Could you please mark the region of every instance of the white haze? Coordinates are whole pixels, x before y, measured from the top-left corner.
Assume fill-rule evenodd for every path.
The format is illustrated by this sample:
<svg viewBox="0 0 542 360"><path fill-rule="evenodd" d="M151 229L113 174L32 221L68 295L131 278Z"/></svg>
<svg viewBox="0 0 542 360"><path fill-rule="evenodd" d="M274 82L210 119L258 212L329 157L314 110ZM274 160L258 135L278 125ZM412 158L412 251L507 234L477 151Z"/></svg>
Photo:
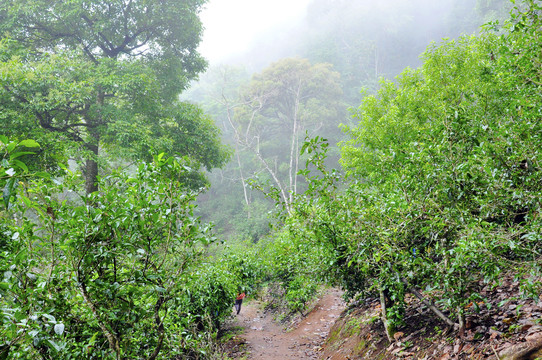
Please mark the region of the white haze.
<svg viewBox="0 0 542 360"><path fill-rule="evenodd" d="M295 26L295 23L304 18L309 0L210 0L201 14L201 19L205 28L202 42L199 49L202 55L213 65L235 58L253 48L260 37L272 29L281 29L285 32ZM277 46L272 42L281 41L281 34L275 34L278 36L266 40L266 44L258 44L264 51L266 47Z"/></svg>
<svg viewBox="0 0 542 360"><path fill-rule="evenodd" d="M481 14L489 15L498 10L495 6L502 6L509 0L284 0L210 0L200 15L204 28L203 39L198 51L209 61L210 68L225 65L241 66L250 73L258 72L282 58L303 57L313 62L330 62L340 71L345 71L344 76L355 75L352 71L365 72L374 71L376 75L392 78L406 67L417 67L420 63L419 56L432 41L439 42L445 37L454 38L463 33L473 34L482 23ZM373 56L371 46L384 50L371 71L369 61L359 58ZM480 13L477 7L488 10ZM363 63L368 66L355 68Z"/></svg>

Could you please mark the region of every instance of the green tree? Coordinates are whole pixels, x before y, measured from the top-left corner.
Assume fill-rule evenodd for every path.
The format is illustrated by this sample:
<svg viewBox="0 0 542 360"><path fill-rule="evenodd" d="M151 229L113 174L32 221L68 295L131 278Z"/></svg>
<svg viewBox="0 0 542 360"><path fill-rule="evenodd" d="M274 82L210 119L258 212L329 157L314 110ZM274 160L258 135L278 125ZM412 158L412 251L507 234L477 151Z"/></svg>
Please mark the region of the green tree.
<svg viewBox="0 0 542 360"><path fill-rule="evenodd" d="M307 178L308 190L294 199L284 219L290 235L300 242L311 242L314 249L322 249L321 264L328 264L322 277L341 285L349 296L368 294L381 298L382 319L391 342L395 329L403 324L406 291L414 294L448 325L464 330L464 313L467 303L483 300L479 290L487 283L497 283L505 270L517 272L526 294L538 298L540 291L540 233L542 224L538 215L541 207L540 135L540 5L533 1L524 1L513 12L502 33L465 37L430 45L423 55L423 65L417 70L406 69L395 81L383 81L376 95L366 97L353 116L359 123L346 129L350 139L341 145L342 161L349 177L348 187L343 192L336 174L325 169L323 160L327 147L314 138L303 147L311 155L308 169L301 172ZM439 290L427 299L417 288ZM445 307L450 313L446 317L438 307Z"/></svg>
<svg viewBox="0 0 542 360"><path fill-rule="evenodd" d="M193 214L196 193L186 190L182 173L190 170L184 160L157 155L152 163L140 163L133 176L118 170L100 180L100 191L89 195L94 206L88 206L86 196L78 197L73 190L78 188L83 180L78 173L66 173L61 184L23 175L25 166L15 161L20 153L15 147L36 144L25 141L5 144L9 161L2 164L0 184L7 186L15 176L24 188L12 201L14 205L0 217L4 244L0 247L0 269L2 276L0 283L0 357L21 358L64 359L83 358L99 359L137 358L154 359L163 353L173 357L194 350L183 346L183 342L199 323L206 324L207 318L218 321L230 313L229 299L234 295L234 286L198 275L204 252L213 239ZM203 300L194 303L192 292L198 289L210 288L209 293L197 293L201 299L214 296L215 306ZM213 294L210 290L224 287L225 291Z"/></svg>
<svg viewBox="0 0 542 360"><path fill-rule="evenodd" d="M229 156L219 142L219 135L209 119L194 106L176 101L178 94L187 87L188 82L204 69L205 63L196 50L202 29L198 15L204 0L170 1L80 1L4 1L0 6L3 39L1 52L3 83L0 96L2 108L6 110L4 130L15 134L37 125L46 132L54 132L58 139L71 141L83 146L85 163L86 190L89 194L97 189L98 159L101 149L111 154L145 156L150 148L191 156L195 162L210 168L222 165Z"/></svg>
<svg viewBox="0 0 542 360"><path fill-rule="evenodd" d="M365 98L356 115L360 124L350 129L351 140L343 146L343 161L353 177L364 180L356 186L361 203L365 204L359 225L368 233L358 240L358 250L352 249L350 262L380 284L392 289L398 297L414 285L439 289L443 292L439 302L453 312L458 324L462 329L464 305L478 298L479 282L496 280L503 268L536 270L539 265L537 238L540 224L535 215L539 210L540 185L538 168L540 123L535 120L540 96L540 53L533 49L539 38L540 8L535 2L525 1L512 15L500 36L486 34L430 46L423 56L424 65L416 71L406 70L395 83L385 82L376 97ZM359 251L359 244L370 244L372 251ZM526 290L533 291L532 281L525 277ZM365 264L376 260L370 271L380 268L376 273L369 272Z"/></svg>

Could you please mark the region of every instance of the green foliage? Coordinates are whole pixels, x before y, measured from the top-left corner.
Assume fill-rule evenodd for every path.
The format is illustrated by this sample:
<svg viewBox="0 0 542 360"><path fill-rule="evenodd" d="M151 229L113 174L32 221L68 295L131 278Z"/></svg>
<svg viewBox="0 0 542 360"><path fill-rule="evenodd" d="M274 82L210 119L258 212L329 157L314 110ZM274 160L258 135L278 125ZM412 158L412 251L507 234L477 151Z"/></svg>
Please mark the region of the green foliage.
<svg viewBox="0 0 542 360"><path fill-rule="evenodd" d="M405 307L404 294L415 289L436 290L434 299L438 305L450 311L452 319L461 318L465 304L480 298L478 292L481 282L496 282L505 270L513 269L521 275L528 295L538 296L537 287L533 287L540 268L540 205L542 179L540 169L540 59L539 42L540 5L526 0L524 10L514 12L504 34L466 37L431 45L423 55L424 65L416 70L406 69L395 83L383 81L377 95L366 97L354 115L358 125L344 128L351 139L341 144L342 161L349 179L344 186L336 172L327 170L325 164L328 146L321 138L309 139L302 148L309 156L306 169L301 171L308 184L307 192L297 196L283 218L290 243L306 246L304 255L319 253L321 271L313 273L345 288L347 297L367 295L379 296L387 308L383 318L391 330L401 324ZM305 272L285 271L281 278L290 280ZM293 248L290 253L298 253L300 248Z"/></svg>
<svg viewBox="0 0 542 360"><path fill-rule="evenodd" d="M84 50L88 60L96 60L102 57L117 58L122 54L145 57L161 76L162 83L167 84L162 91L169 93L170 98L175 97L192 77L203 69L204 61L195 50L199 42L202 26L198 16L204 1L200 0L170 1L155 2L149 1L134 2L112 1L106 3L84 0L71 1L67 2L58 0L51 1L37 0L22 2L8 0L3 2L0 8L2 15L2 32L17 40L21 41L27 46L50 51L63 47L73 50L77 48ZM162 62L163 58L169 61Z"/></svg>
<svg viewBox="0 0 542 360"><path fill-rule="evenodd" d="M539 130L525 128L525 124L509 117L511 96L495 75L502 71L492 58L498 41L495 37L488 35L479 38L465 38L430 48L424 56L425 63L420 70L403 74L399 79L399 85L385 84L377 97L366 99L358 113L360 124L351 130L353 139L343 147L343 159L352 176L361 177L369 187L377 191L377 204L384 209L391 221L384 228L394 230L391 237L395 252L401 251L406 254L412 249L416 249L418 258L426 257L424 269L419 268L410 276L417 282L420 270L436 281L420 283L445 290L446 306L453 308L461 305L474 293L470 287L475 284L481 271L488 280L498 275L506 257L522 257L510 240L517 228L526 225L522 214L526 216L538 208L538 203L531 200L541 190L518 168L536 158L537 137L524 136L531 131L536 134ZM522 144L516 141L518 135L522 138Z"/></svg>
<svg viewBox="0 0 542 360"><path fill-rule="evenodd" d="M239 245L237 248L233 248L220 258L220 262L229 270L235 280L236 290L238 292L244 292L248 294L253 294L257 292L261 286L267 270L266 264L261 261L261 255L258 247L254 247L252 243L247 242L247 243Z"/></svg>
<svg viewBox="0 0 542 360"><path fill-rule="evenodd" d="M31 135L43 144L44 155L39 159L50 167L68 157L86 161L87 193L95 192L99 157L105 152L110 156L147 160L151 149L157 153L166 152L180 156L190 156L195 164L192 182L195 188L204 186L203 175L197 171L201 165L209 169L225 164L230 152L220 144L220 133L208 118L194 105L177 102L178 95L196 75L204 69L205 63L196 50L202 29L198 14L204 1L199 0L150 2L113 2L81 1L34 1L26 2L6 1L0 4L2 37L0 44L0 75L3 85L0 91L0 104L4 133L12 136Z"/></svg>
<svg viewBox="0 0 542 360"><path fill-rule="evenodd" d="M218 320L205 329L197 327L209 315L214 320L223 319L231 308L235 287L227 277L203 268L202 259L206 248L213 240L193 215L195 194L187 190L182 173L190 170L183 162L160 154L150 163L141 163L133 176L117 171L100 180L101 192L78 197L82 179L78 173L66 173L62 183L45 183L37 178L27 186L24 195L20 193L9 216L2 218L2 237L8 241L8 248L2 248L0 301L2 305L2 345L12 358L32 356L46 358L97 358L136 357L155 358L159 353L165 357L192 351L193 342L186 342L185 337L197 338L201 330L211 334L218 325ZM24 141L18 145L33 145Z"/></svg>
<svg viewBox="0 0 542 360"><path fill-rule="evenodd" d="M35 152L27 150L35 150L41 146L34 140L10 141L5 135L0 135L0 186L3 190L2 194L4 209L8 210L11 202L13 201L16 195L16 191L19 185L19 181L28 175L29 169L25 162L21 161L25 156L33 154Z"/></svg>
<svg viewBox="0 0 542 360"><path fill-rule="evenodd" d="M259 256L260 266L262 270L262 278L266 283L270 297L269 305L284 309L289 313L304 312L308 304L313 300L322 281L326 255L321 247L307 241L309 235L304 235L296 229L295 225L290 226L273 233L272 237L261 240L256 247L260 249Z"/></svg>
<svg viewBox="0 0 542 360"><path fill-rule="evenodd" d="M286 300L288 303L289 309L293 312L298 311L302 313L304 309L305 310L307 303L314 299L316 293L319 285L314 279L308 277L298 276L293 279L288 285L285 295Z"/></svg>

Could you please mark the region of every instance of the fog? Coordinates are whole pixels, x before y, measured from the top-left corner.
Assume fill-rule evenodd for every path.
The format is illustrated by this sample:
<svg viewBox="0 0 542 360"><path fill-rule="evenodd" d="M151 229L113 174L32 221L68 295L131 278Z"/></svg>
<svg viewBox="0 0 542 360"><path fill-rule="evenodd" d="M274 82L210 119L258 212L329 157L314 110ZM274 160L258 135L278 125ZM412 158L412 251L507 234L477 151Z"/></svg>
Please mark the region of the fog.
<svg viewBox="0 0 542 360"><path fill-rule="evenodd" d="M297 56L310 58L314 61L330 61L331 53L327 59L314 55L325 41L335 42L337 52L368 45L392 48L392 54L380 53L395 59L385 59L386 63L395 62L391 69L384 64L382 75L392 75L406 66L417 66L419 55L431 41L439 41L443 38L475 33L482 23L506 13L506 8L510 7L507 0L355 0L277 0L273 1L253 0L211 0L201 15L205 30L200 50L212 66L220 64L241 64L252 71L258 71L280 58Z"/></svg>
<svg viewBox="0 0 542 360"><path fill-rule="evenodd" d="M305 18L308 4L310 0L276 0L272 1L256 0L210 0L201 14L201 18L205 29L202 43L199 50L213 65L223 62L228 62L235 58L239 60L242 55L249 52L251 48L257 47L259 37L264 37L271 31L279 31L285 33Z"/></svg>
<svg viewBox="0 0 542 360"><path fill-rule="evenodd" d="M304 139L305 131L296 132L300 125L276 109L288 108L288 104L299 104L300 117L307 134L327 139L333 147L327 160L331 168L339 168L337 143L344 139L339 124L350 124L354 122L348 110L357 108L365 94L374 94L379 88L381 78L393 80L407 67L415 68L422 64L420 56L432 42L479 32L479 26L494 18L505 17L510 6L507 0L250 0L211 0L201 17L206 31L199 51L209 60L209 69L181 98L198 103L222 131L223 141L235 149L235 156L226 167L209 174L211 188L199 198L200 213L206 220L215 223L217 231L224 237L241 235L254 241L269 231L267 215L275 206L260 193L247 187L248 179L268 182L289 191L292 179L292 154L297 154ZM308 83L316 88L309 96L293 99L286 85L290 81L298 81L292 88L300 89ZM250 149L250 140L257 139L258 149ZM331 69L320 77L315 69ZM240 141L240 131L248 140ZM256 94L266 94L260 100Z"/></svg>
<svg viewBox="0 0 542 360"><path fill-rule="evenodd" d="M340 74L346 102L351 106L359 102L359 92L362 87L374 92L380 78L394 79L406 67L418 67L421 63L420 56L431 42L439 42L446 38L455 38L463 34L473 34L479 31L481 25L491 20L506 17L512 4L507 0L330 0L277 0L273 1L253 0L235 0L227 1L211 0L201 15L205 30L200 50L208 60L211 68L221 65L241 66L249 73L259 72L278 60L290 57L306 58L312 63L330 63Z"/></svg>

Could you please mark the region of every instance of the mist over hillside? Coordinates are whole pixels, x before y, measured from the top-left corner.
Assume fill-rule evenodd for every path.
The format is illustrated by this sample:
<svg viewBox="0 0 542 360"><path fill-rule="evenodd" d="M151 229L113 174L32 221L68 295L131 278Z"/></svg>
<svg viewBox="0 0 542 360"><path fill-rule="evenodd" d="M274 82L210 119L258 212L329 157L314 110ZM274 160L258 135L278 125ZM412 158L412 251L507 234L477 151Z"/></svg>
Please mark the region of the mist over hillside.
<svg viewBox="0 0 542 360"><path fill-rule="evenodd" d="M266 356L281 348L276 359L340 355L352 358L520 358L542 356L542 51L542 1L509 0L158 0L33 0L0 1L0 227L0 359L167 359L228 360ZM261 341L263 352L243 332L241 323ZM333 308L341 296L349 305L345 313ZM268 323L274 332L261 335ZM287 323L298 329L283 332ZM203 37L205 27L215 35Z"/></svg>
<svg viewBox="0 0 542 360"><path fill-rule="evenodd" d="M278 115L258 110L254 119L267 124L261 127L261 133L252 133L253 139L258 139L259 148L247 152L247 144L241 144L237 131L248 121L247 117L255 103L268 103L270 99L254 98L254 91L287 91L279 86L273 90L260 86L254 79L267 73L271 82L276 81L282 76L302 76L293 70L290 74L281 64L289 59L306 59L311 65L328 63L343 93L331 101L339 110L327 115L320 106L310 110L310 102L301 108L304 123L320 124L319 119L324 119L325 126L306 127L310 136L321 136L329 140L332 147L330 160L338 168L338 152L335 145L345 139L339 130L339 125L352 123L348 109L358 107L364 93L373 94L378 90L380 78L392 80L407 67L416 68L421 64L420 56L431 43L478 33L482 24L492 20L506 18L511 5L507 0L415 0L348 1L344 0L311 0L303 12L296 6L295 15L287 14L276 19L275 25L262 32L252 34L252 42L243 45L248 50L238 53L228 52L219 65L212 60L208 71L183 94L183 99L200 104L222 130L223 141L232 147L234 156L228 166L211 174L211 189L200 198L203 214L207 214L216 223L218 232L237 227L236 234L245 234L251 239L256 239L268 231L266 216L254 218L249 208L269 209L270 204L259 192L249 189L246 180L259 179L273 184L290 179L288 173L292 163L291 148L284 140L289 138L294 128L286 122L280 127L271 124L280 123ZM248 25L254 20L243 18L239 12L237 19L229 18L228 22L238 27L246 20ZM297 153L303 141L304 133L299 133L295 140ZM219 214L214 210L219 202L222 210ZM280 68L286 72L269 75ZM252 132L258 127L248 126Z"/></svg>
<svg viewBox="0 0 542 360"><path fill-rule="evenodd" d="M387 57L380 73L384 76L393 75L406 66L418 66L420 62L418 57L431 41L439 41L444 38L454 38L462 34L473 34L478 32L481 25L492 20L505 18L512 5L508 0L443 0L438 2L427 0L384 0L375 2L370 0L351 1L339 0L313 0L298 18L283 21L277 20L277 25L262 33L246 45L247 50L237 54L230 54L226 59L216 62L212 61L211 66L221 63L246 66L251 72L259 71L280 58L297 56L304 57L316 62L326 61L338 66L341 58L345 62L353 62L363 56L368 57L375 47L380 48L380 57ZM386 50L392 50L389 56Z"/></svg>

